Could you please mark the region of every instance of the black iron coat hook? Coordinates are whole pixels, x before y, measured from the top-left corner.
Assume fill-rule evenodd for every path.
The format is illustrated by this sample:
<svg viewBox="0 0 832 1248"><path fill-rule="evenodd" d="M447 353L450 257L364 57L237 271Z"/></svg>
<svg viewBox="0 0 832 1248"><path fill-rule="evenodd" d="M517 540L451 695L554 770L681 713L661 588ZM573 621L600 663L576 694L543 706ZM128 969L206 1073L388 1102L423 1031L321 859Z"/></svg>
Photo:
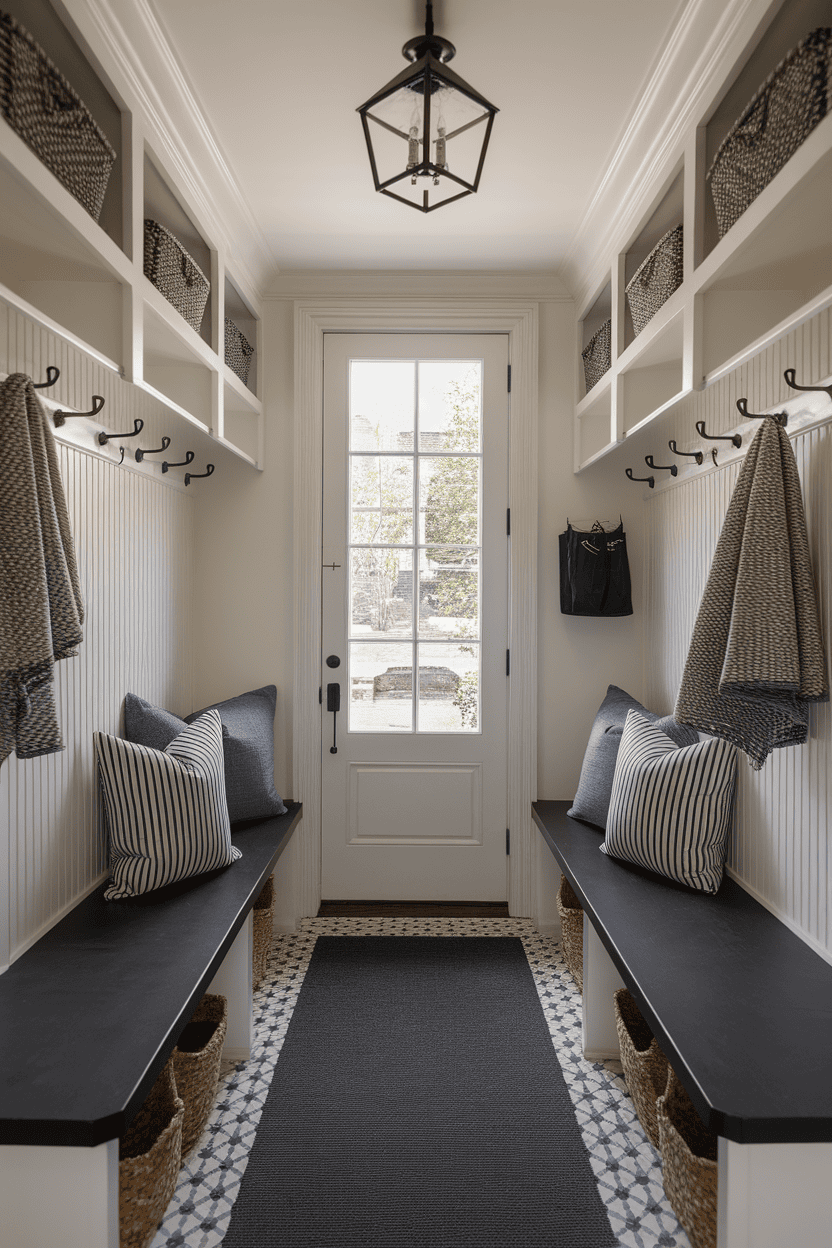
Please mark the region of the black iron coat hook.
<svg viewBox="0 0 832 1248"><path fill-rule="evenodd" d="M696 464L700 466L703 462L703 452L699 451L694 451L688 452L678 450L675 439L668 442L669 449L675 454L682 456L688 456L695 459Z"/></svg>
<svg viewBox="0 0 832 1248"><path fill-rule="evenodd" d="M34 388L48 388L54 385L60 377L60 369L55 366L47 366L47 380L40 383L33 383Z"/></svg>
<svg viewBox="0 0 832 1248"><path fill-rule="evenodd" d="M735 447L740 448L742 444L742 438L740 434L735 434L731 436L725 435L708 435L705 430L705 424L704 419L696 422L695 428L700 436L708 440L714 441L723 440L732 442Z"/></svg>
<svg viewBox="0 0 832 1248"><path fill-rule="evenodd" d="M98 434L98 443L103 446L107 444L109 440L117 438L127 438L138 435L143 428L144 423L142 419L136 418L134 421L134 429L130 432L109 434L103 431Z"/></svg>
<svg viewBox="0 0 832 1248"><path fill-rule="evenodd" d="M162 444L159 448L145 449L137 448L135 452L135 458L137 462L141 463L146 455L151 454L161 453L167 450L171 442L171 438L167 436L162 436Z"/></svg>
<svg viewBox="0 0 832 1248"><path fill-rule="evenodd" d="M676 477L678 473L678 467L674 464L667 466L655 465L652 454L645 456L645 461L648 467L655 470L666 470L670 472L672 477Z"/></svg>
<svg viewBox="0 0 832 1248"><path fill-rule="evenodd" d="M796 371L793 369L787 369L784 373L784 377L790 388L802 391L817 391L826 393L832 401L832 385L828 386L802 385L796 383Z"/></svg>
<svg viewBox="0 0 832 1248"><path fill-rule="evenodd" d="M625 469L625 474L631 481L640 482L648 482L649 488L653 489L655 484L655 480L653 476L650 476L646 478L635 478L631 468Z"/></svg>
<svg viewBox="0 0 832 1248"><path fill-rule="evenodd" d="M748 419L765 419L768 414L755 414L748 411L747 399L743 398L736 401L736 405L741 414ZM770 414L771 418L776 420L780 424L785 427L787 423L788 419L787 413L783 412L779 413L774 413Z"/></svg>
<svg viewBox="0 0 832 1248"><path fill-rule="evenodd" d="M186 473L184 477L184 482L187 487L192 479L199 477L208 477L212 475L214 471L214 465L209 463L205 472L201 474L194 474Z"/></svg>
<svg viewBox="0 0 832 1248"><path fill-rule="evenodd" d="M105 401L104 397L97 395L92 395L93 406L90 412L72 412L59 410L54 413L53 418L54 425L57 427L63 426L67 417L94 417L100 412L104 405Z"/></svg>
<svg viewBox="0 0 832 1248"><path fill-rule="evenodd" d="M189 465L195 457L195 453L192 451L187 451L185 460L176 463L167 461L162 461L162 472L165 473L172 467Z"/></svg>

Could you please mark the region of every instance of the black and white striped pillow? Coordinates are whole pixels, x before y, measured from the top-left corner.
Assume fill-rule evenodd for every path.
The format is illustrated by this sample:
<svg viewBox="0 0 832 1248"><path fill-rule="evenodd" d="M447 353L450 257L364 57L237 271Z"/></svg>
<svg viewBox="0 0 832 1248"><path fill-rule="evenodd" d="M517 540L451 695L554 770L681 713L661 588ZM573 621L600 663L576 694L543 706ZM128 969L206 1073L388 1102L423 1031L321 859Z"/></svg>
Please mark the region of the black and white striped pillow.
<svg viewBox="0 0 832 1248"><path fill-rule="evenodd" d="M721 883L731 823L736 779L736 748L728 742L714 737L681 748L634 711L628 713L617 758L604 843L600 846L604 853L642 866L700 891L716 893Z"/></svg>
<svg viewBox="0 0 832 1248"><path fill-rule="evenodd" d="M242 854L231 843L225 789L222 727L219 712L212 710L205 713L161 751L102 733L93 734L109 831L111 881L104 894L106 899L121 899L143 894L166 884L230 864Z"/></svg>

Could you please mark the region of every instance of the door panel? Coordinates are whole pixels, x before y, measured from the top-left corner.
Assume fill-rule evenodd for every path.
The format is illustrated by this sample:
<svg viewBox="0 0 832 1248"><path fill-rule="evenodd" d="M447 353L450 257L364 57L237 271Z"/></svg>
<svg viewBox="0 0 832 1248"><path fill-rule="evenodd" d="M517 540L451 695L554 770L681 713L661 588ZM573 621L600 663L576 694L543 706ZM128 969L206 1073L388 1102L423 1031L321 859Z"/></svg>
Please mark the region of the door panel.
<svg viewBox="0 0 832 1248"><path fill-rule="evenodd" d="M508 399L506 381L508 341L506 335L331 335L325 337L324 439L323 654L340 658L337 669L322 664L322 689L340 683L340 711L322 697L322 897L332 899L504 900L506 893L506 728Z"/></svg>

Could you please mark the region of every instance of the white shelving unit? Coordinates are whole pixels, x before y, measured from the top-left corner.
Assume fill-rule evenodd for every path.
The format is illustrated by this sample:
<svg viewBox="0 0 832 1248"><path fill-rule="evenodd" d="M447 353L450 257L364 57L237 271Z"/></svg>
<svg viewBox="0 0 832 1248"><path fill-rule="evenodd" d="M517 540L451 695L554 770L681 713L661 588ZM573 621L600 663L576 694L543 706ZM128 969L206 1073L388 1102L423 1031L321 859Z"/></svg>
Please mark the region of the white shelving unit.
<svg viewBox="0 0 832 1248"><path fill-rule="evenodd" d="M4 302L68 341L162 403L171 417L171 431L199 428L220 455L232 454L261 470L263 465L263 409L259 388L260 314L255 296L241 282L210 221L204 220L146 132L139 103L85 49L84 41L46 0L31 0L25 5L6 5L59 66L118 150L99 224L0 116L0 295ZM173 232L212 283L200 331L196 332L145 276L143 269L143 221L151 216ZM256 350L247 386L224 362L224 323L227 301L230 316L246 314L243 331Z"/></svg>
<svg viewBox="0 0 832 1248"><path fill-rule="evenodd" d="M608 275L578 311L574 468L577 474L614 451L626 439L662 417L693 391L706 388L832 303L832 112L828 113L729 231L719 240L706 172L724 135L759 86L791 47L815 27L829 23L820 0L787 0L748 41L744 55L732 67L657 176L647 214L633 224L609 260ZM624 289L637 266L666 230L681 222L684 228L683 283L638 335L634 335ZM605 314L612 321L611 368L586 394L580 353Z"/></svg>

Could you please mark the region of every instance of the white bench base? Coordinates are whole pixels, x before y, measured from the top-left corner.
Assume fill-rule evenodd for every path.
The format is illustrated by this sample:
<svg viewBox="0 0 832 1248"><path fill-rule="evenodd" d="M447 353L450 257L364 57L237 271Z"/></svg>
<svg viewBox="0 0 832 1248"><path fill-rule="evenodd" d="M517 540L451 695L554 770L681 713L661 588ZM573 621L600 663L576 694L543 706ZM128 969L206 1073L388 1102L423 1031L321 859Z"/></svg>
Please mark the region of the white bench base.
<svg viewBox="0 0 832 1248"><path fill-rule="evenodd" d="M118 1139L113 1139L92 1148L15 1145L0 1145L0 1243L15 1248L119 1248L118 1194L119 1190ZM252 1005L252 945L253 919L250 911L208 990L220 993L228 999L228 1030L223 1056L238 1061L250 1058L253 1030Z"/></svg>
<svg viewBox="0 0 832 1248"><path fill-rule="evenodd" d="M832 1231L832 1143L744 1144L718 1137L718 1211L717 1248L831 1248ZM613 992L624 984L585 911L584 915L582 1031L584 1057L594 1061L620 1057L614 1011Z"/></svg>

